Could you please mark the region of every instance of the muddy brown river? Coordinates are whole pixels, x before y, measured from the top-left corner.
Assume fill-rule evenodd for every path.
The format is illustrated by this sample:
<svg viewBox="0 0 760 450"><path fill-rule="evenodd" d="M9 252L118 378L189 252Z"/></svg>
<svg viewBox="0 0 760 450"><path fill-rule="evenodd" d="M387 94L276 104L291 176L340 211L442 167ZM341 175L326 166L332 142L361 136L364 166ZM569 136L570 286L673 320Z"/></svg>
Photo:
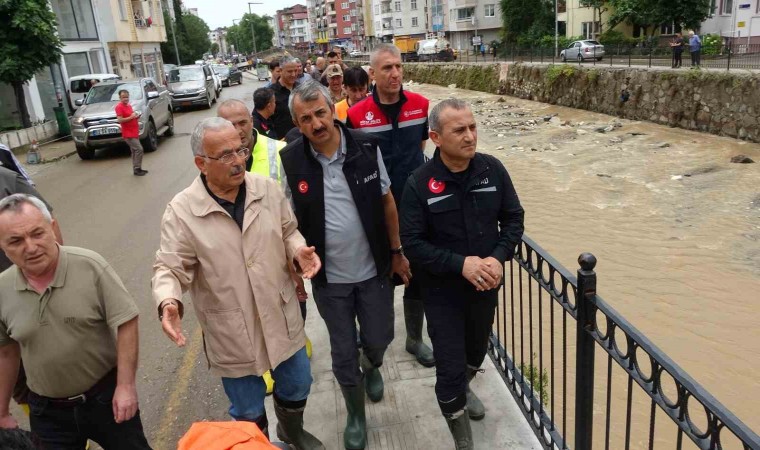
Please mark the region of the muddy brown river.
<svg viewBox="0 0 760 450"><path fill-rule="evenodd" d="M472 102L479 128L479 150L499 157L508 168L526 212L526 233L575 274L577 256L586 250L597 256L598 293L753 430L760 431L760 390L757 379L760 368L760 329L757 325L760 296L760 164L731 164L731 158L742 153L760 163L760 145L642 122L506 97L498 103L499 96L413 83L407 88L423 94L435 102L454 95ZM635 448L646 445L646 439L637 438L630 443ZM622 383L613 398L624 397ZM658 425L668 421L660 413ZM595 446L603 440L595 435Z"/></svg>

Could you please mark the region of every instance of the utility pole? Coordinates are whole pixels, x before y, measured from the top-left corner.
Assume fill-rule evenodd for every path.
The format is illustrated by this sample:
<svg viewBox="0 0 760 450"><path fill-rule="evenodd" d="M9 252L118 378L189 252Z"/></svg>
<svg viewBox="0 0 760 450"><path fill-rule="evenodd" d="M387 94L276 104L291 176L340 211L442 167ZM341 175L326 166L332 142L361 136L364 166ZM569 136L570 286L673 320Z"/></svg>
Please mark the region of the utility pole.
<svg viewBox="0 0 760 450"><path fill-rule="evenodd" d="M238 54L240 51L239 38L240 30L238 29L236 29L235 37L236 37L236 47ZM239 21L238 22L242 19L233 19L233 26L237 26L237 24L235 24L235 21Z"/></svg>
<svg viewBox="0 0 760 450"><path fill-rule="evenodd" d="M259 2L248 2L249 9L249 13L251 16L251 28L253 45L253 49L254 55L257 54L257 50L255 34L254 29L253 19L253 15L251 7L251 5L260 5L263 3Z"/></svg>
<svg viewBox="0 0 760 450"><path fill-rule="evenodd" d="M173 24L172 18L172 14L168 11L168 7L166 11L170 13L168 14L169 18L169 25L171 30L175 52L177 63L177 65L181 65L181 61L180 56L178 49L175 30ZM162 11L163 15L163 0L159 0Z"/></svg>
<svg viewBox="0 0 760 450"><path fill-rule="evenodd" d="M558 56L559 52L558 51L558 0L555 0L555 9L554 7L555 13L555 51L554 56Z"/></svg>

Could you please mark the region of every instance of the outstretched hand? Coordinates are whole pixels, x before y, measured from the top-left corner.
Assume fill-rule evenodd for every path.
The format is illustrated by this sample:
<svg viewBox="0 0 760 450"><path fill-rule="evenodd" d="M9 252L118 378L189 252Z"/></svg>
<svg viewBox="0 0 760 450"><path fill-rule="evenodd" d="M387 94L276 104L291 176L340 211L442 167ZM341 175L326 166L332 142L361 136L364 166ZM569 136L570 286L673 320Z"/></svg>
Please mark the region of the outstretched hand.
<svg viewBox="0 0 760 450"><path fill-rule="evenodd" d="M295 254L295 258L298 268L300 268L303 277L309 279L313 278L320 271L322 264L314 246L308 247L303 246L298 249Z"/></svg>
<svg viewBox="0 0 760 450"><path fill-rule="evenodd" d="M181 320L178 306L172 302L163 307L162 327L164 332L172 341L180 347L184 346L186 342L186 338L182 332L181 325Z"/></svg>

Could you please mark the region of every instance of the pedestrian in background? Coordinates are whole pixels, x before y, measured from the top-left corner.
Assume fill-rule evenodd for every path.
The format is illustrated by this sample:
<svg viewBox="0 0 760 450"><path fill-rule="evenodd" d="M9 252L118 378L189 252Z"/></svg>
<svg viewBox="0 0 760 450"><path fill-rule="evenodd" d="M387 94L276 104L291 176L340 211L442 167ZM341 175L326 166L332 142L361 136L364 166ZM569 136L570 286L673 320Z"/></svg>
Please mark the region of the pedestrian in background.
<svg viewBox="0 0 760 450"><path fill-rule="evenodd" d="M432 159L413 172L406 183L401 204L401 237L404 248L415 269L415 279L419 278L436 362L436 394L439 406L455 441L457 450L474 449L469 419L478 420L485 418L485 410L482 403L470 388L470 383L478 371L485 357L496 308L504 263L512 258L522 236L524 213L507 171L498 159L477 152L477 126L469 105L462 100L448 99L435 106L430 114L430 136L437 147Z"/></svg>
<svg viewBox="0 0 760 450"><path fill-rule="evenodd" d="M682 65L682 54L685 44L684 40L681 33L679 32L674 37L670 44L673 53L672 64L672 68L680 68Z"/></svg>
<svg viewBox="0 0 760 450"><path fill-rule="evenodd" d="M412 275L403 252L392 252L400 246L396 205L390 190L390 183L376 140L369 134L346 128L334 118L335 109L327 89L316 81L308 81L294 90L289 101L293 119L304 136L288 145L281 153L300 229L308 244L314 246L325 267L312 281L313 295L319 311L326 324L330 338L333 373L341 388L347 411L344 444L345 449L364 449L367 442L365 406L365 392L372 402L379 402L383 398L384 384L380 370L387 347L393 339L394 323L392 273L408 283ZM357 338L362 342L360 359ZM355 325L357 318L361 330L357 333Z"/></svg>
<svg viewBox="0 0 760 450"><path fill-rule="evenodd" d="M335 104L345 99L345 92L343 88L343 71L340 65L334 64L327 67L324 76L327 80L327 84L331 97L332 103Z"/></svg>
<svg viewBox="0 0 760 450"><path fill-rule="evenodd" d="M274 124L271 118L275 111L276 105L274 91L269 88L258 88L253 92L254 109L252 113L253 125L254 129L261 135L265 136L271 139L278 139L274 129Z"/></svg>
<svg viewBox="0 0 760 450"><path fill-rule="evenodd" d="M270 88L277 83L281 76L282 68L281 70L280 62L278 59L271 60L268 65L271 76L270 81L263 87Z"/></svg>
<svg viewBox="0 0 760 450"><path fill-rule="evenodd" d="M276 135L281 139L285 137L291 129L295 128L288 107L288 100L291 92L299 82L297 77L299 69L295 58L288 56L284 56L280 61L280 66L282 70L282 74L279 80L270 87L275 93L275 112L272 117L273 122Z"/></svg>
<svg viewBox="0 0 760 450"><path fill-rule="evenodd" d="M203 335L205 353L213 374L220 377L230 403L229 413L234 419L255 422L268 437L268 421L264 404L266 385L262 375L270 369L274 379L274 408L278 421L276 432L279 439L301 450L324 449L320 441L302 428L304 412L313 379L305 347L304 323L300 313L295 286L290 276L289 267L292 263L305 278L313 278L321 268L320 259L298 231L296 219L281 188L274 180L245 171L245 162L249 153L232 123L221 117L203 119L194 129L191 139L194 162L200 173L190 186L174 197L167 207L161 223L161 241L153 269L152 288L163 330L172 341L181 347L187 342L181 328L183 292L189 291Z"/></svg>
<svg viewBox="0 0 760 450"><path fill-rule="evenodd" d="M352 67L343 73L343 87L346 97L335 105L336 111L336 118L345 124L349 108L367 97L369 86L369 77L366 71L360 67Z"/></svg>
<svg viewBox="0 0 760 450"><path fill-rule="evenodd" d="M115 107L117 121L121 126L122 136L129 147L132 155L133 174L136 176L143 176L149 172L142 169L143 149L139 139L139 121L140 113L133 110L130 104L130 94L128 90L123 89L118 92L120 102Z"/></svg>
<svg viewBox="0 0 760 450"><path fill-rule="evenodd" d="M370 56L370 74L375 80L376 84L372 95L357 103L349 109L346 123L349 128L355 128L371 134L378 139L380 150L391 181L391 189L394 199L399 202L407 179L414 170L423 164L425 143L428 138L428 126L427 117L429 102L426 98L419 94L403 90L403 70L399 48L391 44L382 44L375 47ZM415 276L405 290L403 299L406 334L405 350L414 355L417 361L425 367L431 367L436 365L432 350L423 342L422 335L424 319L424 310L418 284ZM400 246L393 251L404 251ZM402 205L398 213L403 214Z"/></svg>
<svg viewBox="0 0 760 450"><path fill-rule="evenodd" d="M693 30L689 32L689 46L691 58L691 67L699 68L701 63L701 51L702 43L699 35L696 35Z"/></svg>
<svg viewBox="0 0 760 450"><path fill-rule="evenodd" d="M29 389L30 423L32 431L46 448L84 448L89 438L107 449L150 449L140 419L136 386L136 374L138 362L138 308L113 268L97 253L85 249L58 245L54 221L43 201L28 194L15 194L0 200L0 246L14 265L0 275L0 390L0 428L14 428L18 425L8 410L9 395L15 383L20 357L24 363Z"/></svg>

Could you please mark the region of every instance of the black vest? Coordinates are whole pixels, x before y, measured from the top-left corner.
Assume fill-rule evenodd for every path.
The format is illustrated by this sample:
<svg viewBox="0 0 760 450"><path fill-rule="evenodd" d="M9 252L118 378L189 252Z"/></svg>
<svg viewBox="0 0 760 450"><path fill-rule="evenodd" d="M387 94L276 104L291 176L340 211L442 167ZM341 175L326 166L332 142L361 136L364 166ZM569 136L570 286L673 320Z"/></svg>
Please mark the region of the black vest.
<svg viewBox="0 0 760 450"><path fill-rule="evenodd" d="M387 233L377 157L377 141L371 136L363 132L349 129L336 121L336 125L343 130L346 152L343 171L356 206L376 265L378 276L390 276L390 244ZM322 284L326 283L325 220L323 173L322 166L312 154L309 143L304 137L300 137L281 150L280 154L282 163L292 195L299 230L310 246L314 246L322 262L323 267L313 281Z"/></svg>

